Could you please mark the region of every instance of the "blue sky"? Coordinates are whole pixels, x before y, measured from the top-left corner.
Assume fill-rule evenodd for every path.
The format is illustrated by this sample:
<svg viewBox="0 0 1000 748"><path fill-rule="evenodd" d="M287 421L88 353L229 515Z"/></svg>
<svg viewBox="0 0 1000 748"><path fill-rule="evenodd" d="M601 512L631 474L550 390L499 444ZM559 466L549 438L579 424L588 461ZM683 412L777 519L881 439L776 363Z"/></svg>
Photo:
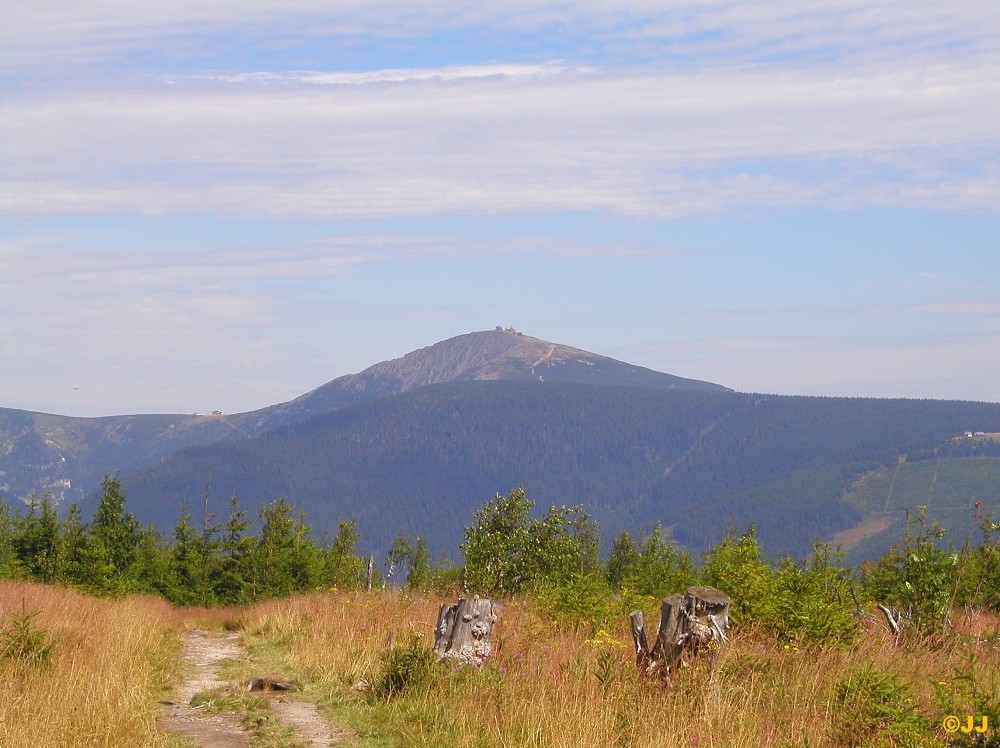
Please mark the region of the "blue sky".
<svg viewBox="0 0 1000 748"><path fill-rule="evenodd" d="M945 5L905 0L679 0L673 3L518 0L509 3L281 0L148 2L9 0L0 5L0 406L77 415L253 409L294 397L336 377L455 335L499 325L675 374L718 382L739 390L791 394L1000 400L1000 5L993 0L959 0Z"/></svg>

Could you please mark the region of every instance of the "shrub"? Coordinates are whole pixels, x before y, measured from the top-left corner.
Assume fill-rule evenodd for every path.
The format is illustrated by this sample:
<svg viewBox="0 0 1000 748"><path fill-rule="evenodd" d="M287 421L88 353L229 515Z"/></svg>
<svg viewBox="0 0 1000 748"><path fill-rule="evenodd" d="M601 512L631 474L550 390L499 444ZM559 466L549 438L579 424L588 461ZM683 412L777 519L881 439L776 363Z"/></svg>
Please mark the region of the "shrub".
<svg viewBox="0 0 1000 748"><path fill-rule="evenodd" d="M764 558L755 533L755 529L752 524L743 536L737 540L734 529L730 529L723 541L708 552L704 565L704 579L707 584L731 596L732 600L730 611L732 620L736 623L771 623L777 615L774 608L774 574L770 565Z"/></svg>
<svg viewBox="0 0 1000 748"><path fill-rule="evenodd" d="M857 630L857 625L845 602L849 592L848 572L832 562L829 545L816 543L812 558L799 564L788 558L778 565L775 574L776 617L772 624L782 638L823 645L851 643Z"/></svg>
<svg viewBox="0 0 1000 748"><path fill-rule="evenodd" d="M37 664L46 663L50 660L54 645L48 639L46 630L36 625L35 620L39 611L27 612L22 602L22 613L12 613L9 625L0 630L0 657L21 662L27 664Z"/></svg>
<svg viewBox="0 0 1000 748"><path fill-rule="evenodd" d="M939 633L943 628L949 612L949 602L955 588L959 558L957 553L942 550L935 542L942 539L946 532L935 523L927 523L926 507L920 506L915 517L907 510L906 533L901 545L894 546L876 564L864 568L863 590L870 599L890 605L908 614L916 631L926 634Z"/></svg>
<svg viewBox="0 0 1000 748"><path fill-rule="evenodd" d="M565 581L540 590L538 594L539 601L555 620L569 624L576 630L589 625L591 629L595 630L611 622L613 615L608 593L602 579L594 575L574 573Z"/></svg>
<svg viewBox="0 0 1000 748"><path fill-rule="evenodd" d="M395 647L383 655L383 674L372 690L373 695L379 698L388 699L406 690L416 689L425 686L430 682L435 664L435 655L424 643L421 637L413 636L409 644L402 647Z"/></svg>
<svg viewBox="0 0 1000 748"><path fill-rule="evenodd" d="M869 664L849 674L836 688L833 706L832 742L836 745L854 748L914 748L938 744L930 731L929 723L920 716L910 695L907 684Z"/></svg>

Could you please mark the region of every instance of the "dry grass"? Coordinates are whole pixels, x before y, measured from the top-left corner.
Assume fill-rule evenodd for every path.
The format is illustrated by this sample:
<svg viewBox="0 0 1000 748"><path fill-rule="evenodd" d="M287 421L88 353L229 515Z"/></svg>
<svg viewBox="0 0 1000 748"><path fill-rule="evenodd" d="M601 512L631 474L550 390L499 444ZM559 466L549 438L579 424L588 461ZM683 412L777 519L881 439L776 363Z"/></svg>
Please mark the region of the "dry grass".
<svg viewBox="0 0 1000 748"><path fill-rule="evenodd" d="M272 602L249 610L242 620L252 638L278 646L299 678L318 685L332 703L352 704L355 718L378 726L375 732L402 745L539 748L601 748L614 745L679 747L701 746L741 748L835 745L833 699L837 686L867 662L905 682L922 715L934 725L941 717L931 682L951 679L973 646L985 670L1000 669L996 617L979 617L969 622L976 635L944 646L895 648L877 630L851 648L802 650L753 633L742 633L713 660L681 672L668 687L637 676L630 660L631 645L624 620L617 630L594 636L557 627L531 604L508 604L495 631L500 649L480 671L440 669L430 684L378 704L348 689L361 678L375 683L383 669L383 655L391 644L404 644L417 637L429 648L439 600L389 593L369 595L323 594ZM932 743L946 738L928 733Z"/></svg>
<svg viewBox="0 0 1000 748"><path fill-rule="evenodd" d="M494 632L498 651L479 669L436 666L429 681L390 698L351 688L363 680L375 685L385 672L386 652L408 644L429 651L441 599L395 593L325 593L274 601L246 609L178 610L155 598L97 599L65 589L24 583L0 582L0 629L25 611L38 613L30 622L53 647L47 663L0 657L0 673L8 690L0 702L0 746L105 746L109 748L178 745L158 730L158 701L169 682L177 677L179 633L186 627L240 628L260 664L304 685L307 693L353 726L364 745L448 746L458 748L604 748L608 746L747 748L831 747L898 744L837 739L836 726L844 722L833 704L838 685L867 663L905 683L921 714L933 724L943 716L935 701L935 683L954 683L954 674L975 651L981 673L1000 672L1000 626L995 616L967 616L945 644L896 647L877 628L851 648L799 649L754 632L734 632L732 643L715 655L678 674L669 685L639 677L632 664L626 622L604 632L577 631L551 621L537 602L509 602ZM944 734L925 733L932 745L946 742Z"/></svg>
<svg viewBox="0 0 1000 748"><path fill-rule="evenodd" d="M0 746L41 748L74 746L135 748L141 746L166 746L172 744L157 728L161 690L174 675L177 636L170 631L179 620L166 602L154 598L98 599L67 589L30 583L0 582L0 628L7 629L22 612L38 612L29 623L52 649L46 662L14 657L0 657L0 677L6 690L0 702Z"/></svg>

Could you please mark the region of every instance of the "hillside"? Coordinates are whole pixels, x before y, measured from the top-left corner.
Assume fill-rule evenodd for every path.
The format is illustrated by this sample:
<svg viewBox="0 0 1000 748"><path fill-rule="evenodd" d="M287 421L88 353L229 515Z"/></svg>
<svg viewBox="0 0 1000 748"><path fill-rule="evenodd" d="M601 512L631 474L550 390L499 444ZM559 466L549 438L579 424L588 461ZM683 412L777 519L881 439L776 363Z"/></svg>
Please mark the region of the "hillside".
<svg viewBox="0 0 1000 748"><path fill-rule="evenodd" d="M538 503L583 504L600 523L606 544L618 530L647 528L660 521L681 544L695 551L717 541L729 525L757 524L759 537L771 553L804 554L816 538L843 541L852 561L885 548L900 534L905 509L926 503L948 528L968 527L972 501L996 502L994 469L1000 464L1000 404L933 401L789 397L737 393L715 384L672 376L507 330L465 334L336 379L294 400L244 414L134 415L87 419L0 409L0 496L12 500L48 490L57 500L87 502L104 473L121 469L139 517L169 531L183 501L199 504L208 484L218 508L234 492L250 511L282 495L304 508L317 531L332 530L340 518L356 518L367 548L382 549L401 531L424 534L434 547L453 553L473 510L489 497L523 483ZM984 436L955 439L970 430Z"/></svg>
<svg viewBox="0 0 1000 748"><path fill-rule="evenodd" d="M673 376L510 331L494 330L460 335L393 360L378 363L359 373L342 376L293 400L246 413L201 415L131 415L96 418L77 418L0 408L0 498L23 499L33 492L51 494L58 502L81 501L95 490L105 472L134 470L165 458L182 448L248 438L343 407L434 384L456 381L491 380L588 383L699 391L729 391L719 385Z"/></svg>
<svg viewBox="0 0 1000 748"><path fill-rule="evenodd" d="M605 541L620 530L648 527L656 520L671 528L675 539L694 550L718 541L730 523L755 525L767 550L803 555L813 541L862 524L872 513L871 506L849 498L850 491L865 477L908 454L927 453L973 423L994 430L1000 423L1000 405L931 401L788 397L573 384L479 381L434 386L355 405L247 440L182 451L165 462L124 477L141 519L169 528L182 500L198 501L209 483L218 506L234 492L247 508L284 496L305 510L316 530L332 530L339 519L356 518L366 548L384 549L400 530L424 535L435 548L454 552L474 509L493 494L523 483L538 504L583 504L600 524Z"/></svg>

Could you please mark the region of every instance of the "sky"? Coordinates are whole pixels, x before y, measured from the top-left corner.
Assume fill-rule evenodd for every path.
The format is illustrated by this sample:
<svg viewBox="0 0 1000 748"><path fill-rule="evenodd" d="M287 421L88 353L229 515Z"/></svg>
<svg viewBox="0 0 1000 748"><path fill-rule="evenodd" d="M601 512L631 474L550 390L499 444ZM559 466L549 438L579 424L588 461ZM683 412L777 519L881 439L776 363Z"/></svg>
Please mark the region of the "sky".
<svg viewBox="0 0 1000 748"><path fill-rule="evenodd" d="M249 410L288 400L335 378L456 335L501 326L676 375L713 381L741 391L810 395L935 398L1000 402L1000 4L993 0L685 0L481 1L151 0L5 0L0 6L0 406L80 416Z"/></svg>

